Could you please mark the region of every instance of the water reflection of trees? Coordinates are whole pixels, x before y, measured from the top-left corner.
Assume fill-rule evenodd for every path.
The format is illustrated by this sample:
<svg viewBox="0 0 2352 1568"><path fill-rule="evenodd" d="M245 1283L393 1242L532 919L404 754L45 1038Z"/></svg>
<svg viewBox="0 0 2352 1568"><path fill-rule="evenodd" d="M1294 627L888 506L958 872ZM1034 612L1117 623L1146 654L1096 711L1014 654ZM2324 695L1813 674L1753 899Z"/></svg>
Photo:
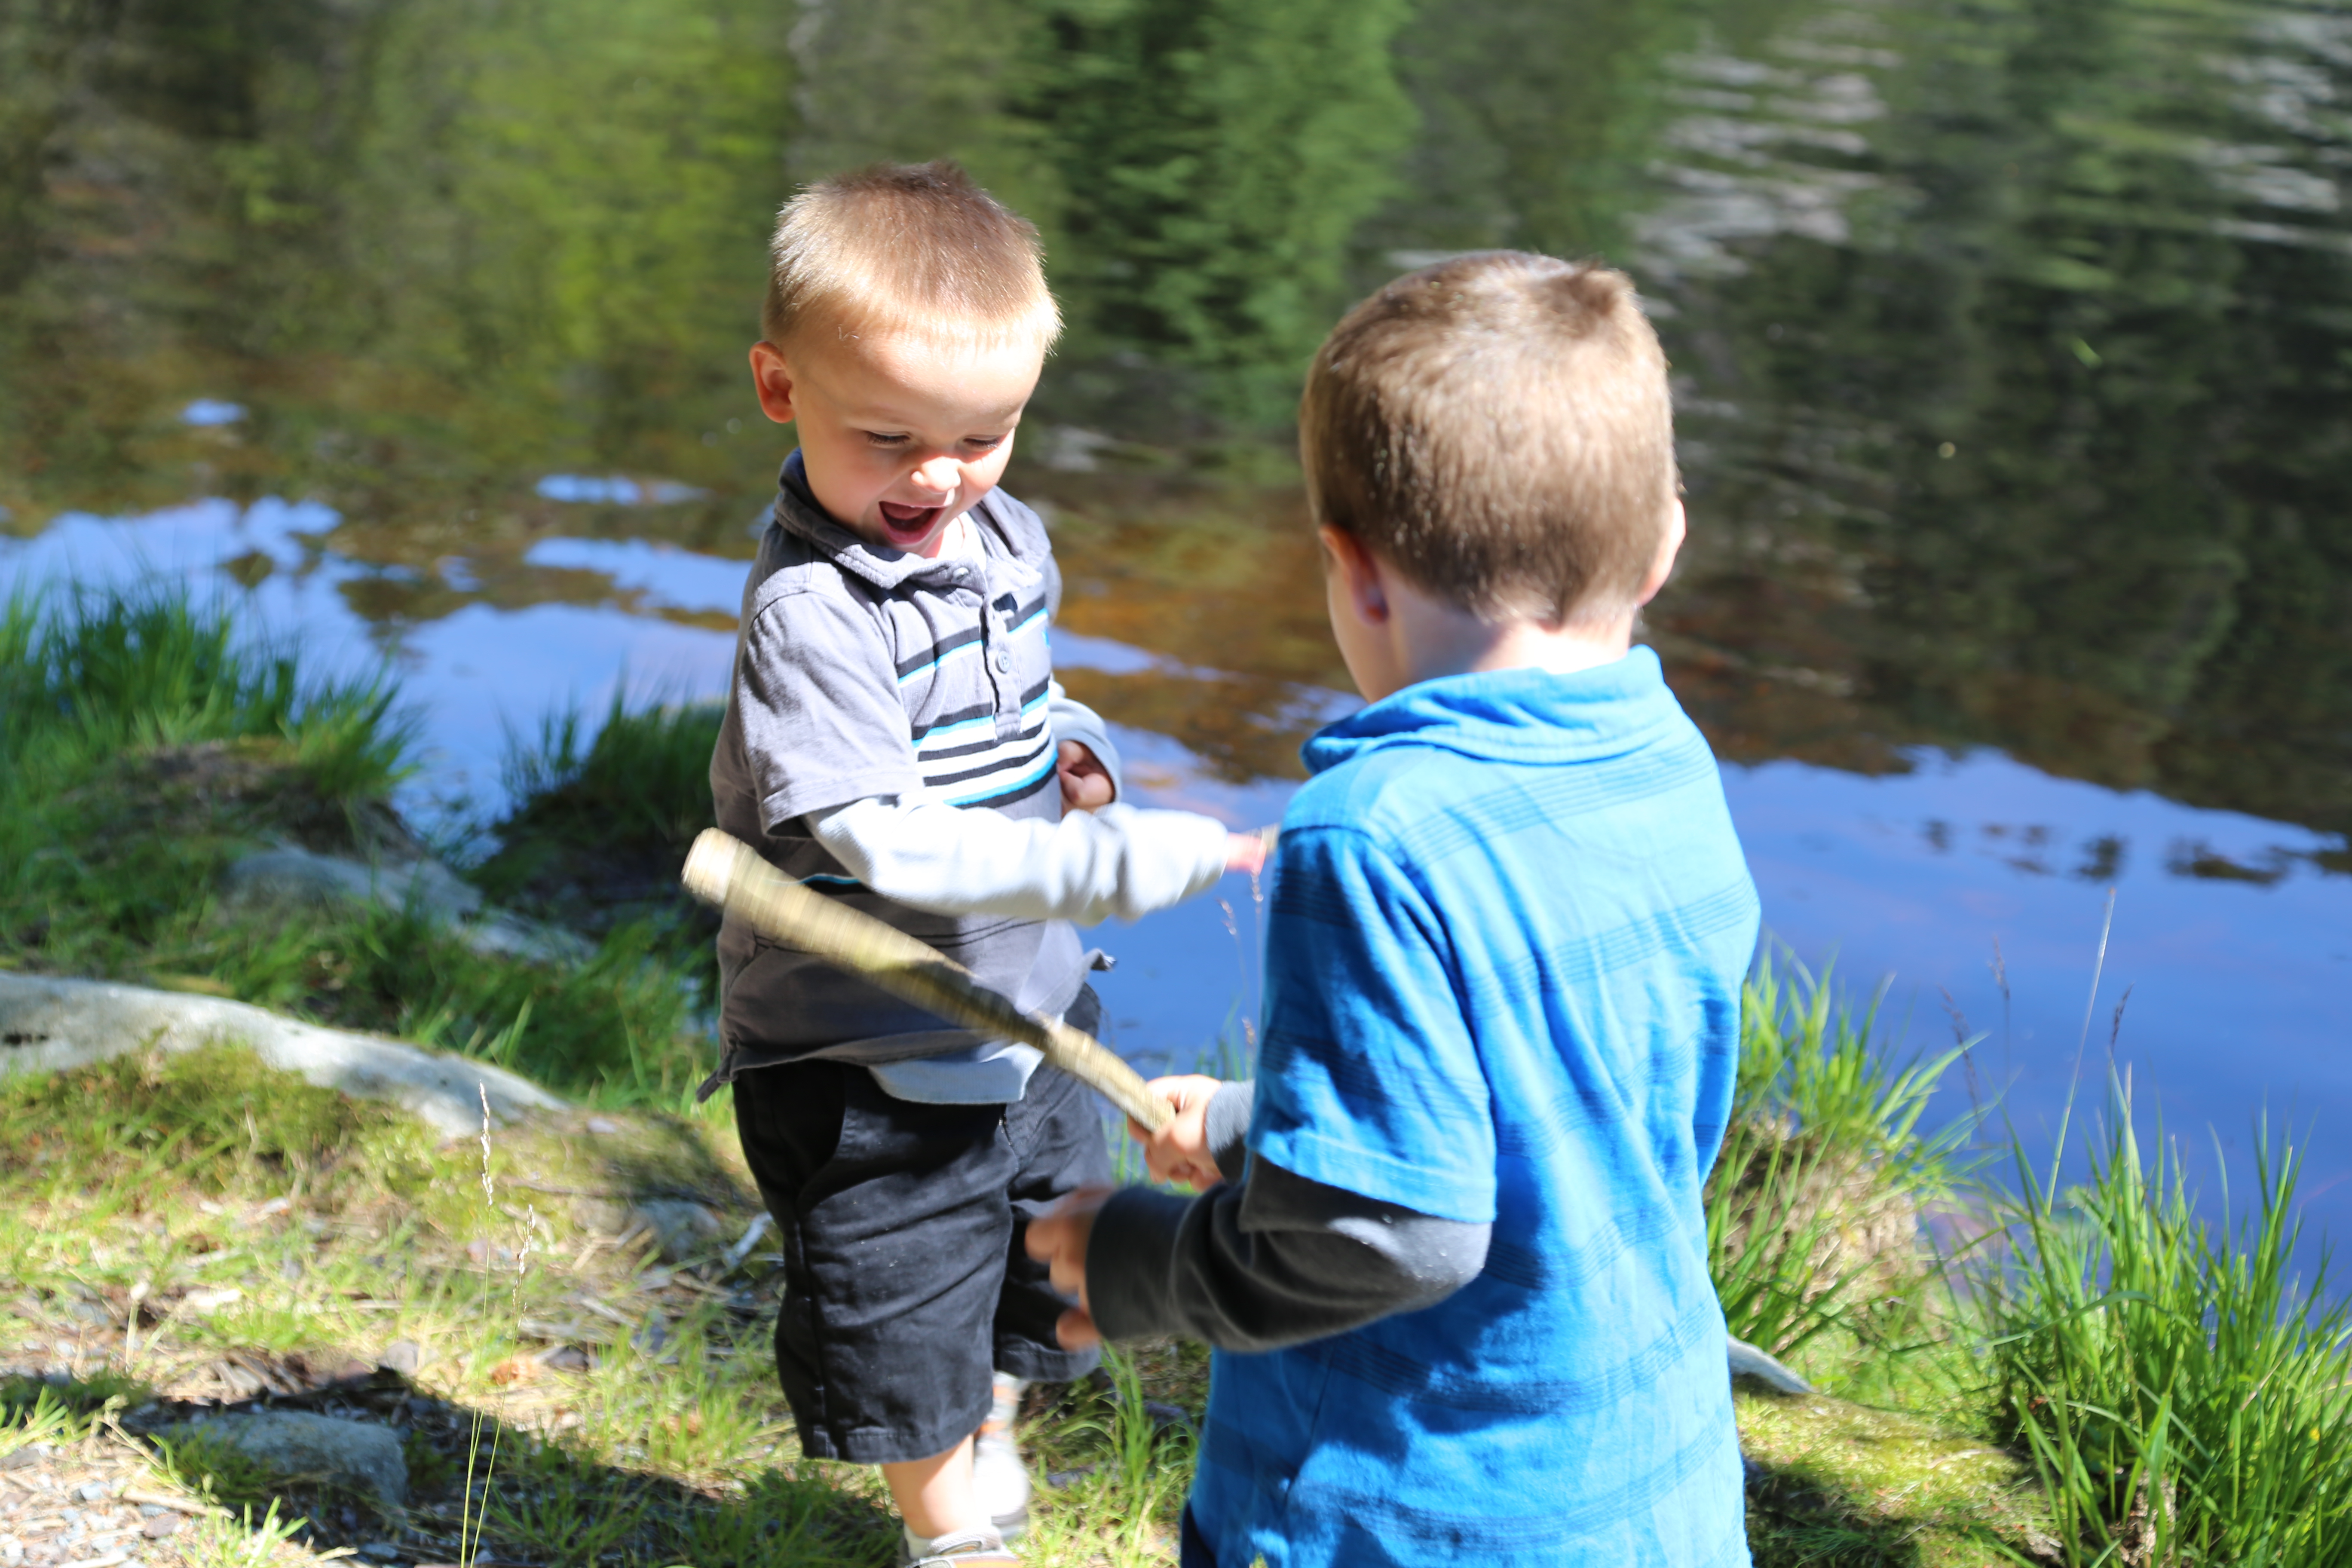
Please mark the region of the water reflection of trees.
<svg viewBox="0 0 2352 1568"><path fill-rule="evenodd" d="M2341 828L2352 825L2352 526L2345 521L2348 292L2338 177L2347 43L2338 18L2230 4L2031 0L1999 8L1764 0L530 0L488 8L451 0L29 0L0 17L0 500L23 530L65 504L131 510L201 493L315 492L344 508L354 551L421 568L446 552L504 560L556 524L527 484L550 468L665 474L713 490L709 505L588 522L707 543L739 533L778 448L740 397L767 212L794 181L869 158L955 154L1041 220L1074 326L1041 407L1172 448L1222 426L1275 426L1306 353L1347 297L1420 253L1507 243L1630 259L1659 302L1681 383L1696 545L1655 623L1683 689L1727 752L1889 768L1917 742L1997 743L2055 771ZM1244 674L1297 679L1296 615L1275 639L1223 641ZM1154 603L1220 602L1230 583L1161 553ZM196 431L173 416L194 395L236 396L253 411L241 426ZM1223 504L1246 531L1286 509L1241 487ZM1115 517L1116 484L1072 496ZM1138 624L1223 626L1174 609ZM540 590L494 572L501 597Z"/></svg>
<svg viewBox="0 0 2352 1568"><path fill-rule="evenodd" d="M2327 133L2249 110L2248 78L2341 82L2341 66L2291 46L2253 10L2068 4L1990 13L1882 12L1838 37L1798 35L1817 61L1829 41L1892 57L1871 75L1885 107L1850 167L1876 180L1843 243L1780 236L1734 245L1735 271L1675 279L1670 331L1701 412L1688 420L1696 506L1733 526L1665 624L1718 651L1822 677L1798 705L1822 710L1836 741L1992 742L2060 773L2336 828L2352 827L2352 534L2340 504L2348 480L2346 334L2352 314ZM1739 680L1717 684L1737 710Z"/></svg>

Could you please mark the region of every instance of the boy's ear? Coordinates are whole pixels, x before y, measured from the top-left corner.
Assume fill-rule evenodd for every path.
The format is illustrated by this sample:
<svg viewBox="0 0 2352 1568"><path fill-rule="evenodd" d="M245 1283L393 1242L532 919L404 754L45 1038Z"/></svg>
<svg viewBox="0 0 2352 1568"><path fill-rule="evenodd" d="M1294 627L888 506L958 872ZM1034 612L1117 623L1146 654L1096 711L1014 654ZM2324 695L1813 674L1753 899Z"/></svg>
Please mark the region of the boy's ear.
<svg viewBox="0 0 2352 1568"><path fill-rule="evenodd" d="M1661 591L1669 579L1680 548L1686 536L1686 521L1683 501L1678 498L1674 500L1668 524L1653 562L1640 586L1635 603L1637 606L1646 605Z"/></svg>
<svg viewBox="0 0 2352 1568"><path fill-rule="evenodd" d="M780 350L765 340L754 343L748 353L762 413L778 424L791 424L796 417L793 403L794 376Z"/></svg>
<svg viewBox="0 0 2352 1568"><path fill-rule="evenodd" d="M1318 529L1326 552L1327 571L1339 574L1339 585L1359 618L1370 625L1385 624L1391 613L1387 587L1380 562L1354 535L1327 523Z"/></svg>

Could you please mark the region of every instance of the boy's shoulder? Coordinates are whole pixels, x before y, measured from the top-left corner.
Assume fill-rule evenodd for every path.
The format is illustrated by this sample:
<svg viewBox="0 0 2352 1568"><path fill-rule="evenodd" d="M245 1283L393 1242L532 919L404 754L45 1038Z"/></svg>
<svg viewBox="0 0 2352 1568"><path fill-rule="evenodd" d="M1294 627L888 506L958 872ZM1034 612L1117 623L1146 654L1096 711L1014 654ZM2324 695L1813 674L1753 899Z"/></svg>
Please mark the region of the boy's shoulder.
<svg viewBox="0 0 2352 1568"><path fill-rule="evenodd" d="M1001 488L992 489L972 510L993 521L1017 558L1034 561L1051 559L1051 535L1042 513Z"/></svg>
<svg viewBox="0 0 2352 1568"><path fill-rule="evenodd" d="M832 593L862 597L850 586L854 580L841 567L835 551L825 548L807 531L786 526L782 507L772 512L761 536L746 585L745 620L775 601L810 593Z"/></svg>
<svg viewBox="0 0 2352 1568"><path fill-rule="evenodd" d="M1653 654L1637 647L1624 669L1580 679L1522 669L1449 678L1397 694L1322 731L1305 749L1312 774L1284 814L1285 833L1333 829L1360 837L1402 862L1441 856L1470 837L1510 836L1538 822L1557 827L1584 817L1630 809L1648 813L1692 791L1688 804L1705 816L1723 816L1719 769L1706 741L1665 687Z"/></svg>

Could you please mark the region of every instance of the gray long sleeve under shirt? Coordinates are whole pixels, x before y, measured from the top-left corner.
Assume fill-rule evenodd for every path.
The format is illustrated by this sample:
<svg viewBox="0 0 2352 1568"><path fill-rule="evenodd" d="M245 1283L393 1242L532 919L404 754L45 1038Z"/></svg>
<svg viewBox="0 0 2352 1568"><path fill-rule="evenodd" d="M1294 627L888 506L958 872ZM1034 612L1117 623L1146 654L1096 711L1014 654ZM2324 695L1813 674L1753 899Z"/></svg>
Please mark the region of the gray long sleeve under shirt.
<svg viewBox="0 0 2352 1568"><path fill-rule="evenodd" d="M1139 1186L1114 1194L1097 1217L1087 1249L1087 1296L1096 1325L1108 1339L1181 1334L1235 1352L1268 1351L1344 1331L1381 1318L1433 1305L1477 1277L1484 1265L1492 1226L1442 1219L1296 1175L1244 1151L1244 1142L1254 1103L1254 1084L1231 1082L1217 1090L1207 1113L1207 1139L1226 1181L1191 1199Z"/></svg>

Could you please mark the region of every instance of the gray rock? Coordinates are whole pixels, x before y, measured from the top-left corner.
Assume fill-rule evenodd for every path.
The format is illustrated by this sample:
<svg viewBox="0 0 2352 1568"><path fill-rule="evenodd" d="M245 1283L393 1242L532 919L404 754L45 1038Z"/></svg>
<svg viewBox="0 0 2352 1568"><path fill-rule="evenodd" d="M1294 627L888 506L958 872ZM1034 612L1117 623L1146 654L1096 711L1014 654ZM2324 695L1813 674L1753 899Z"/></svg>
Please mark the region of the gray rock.
<svg viewBox="0 0 2352 1568"><path fill-rule="evenodd" d="M369 864L290 847L248 854L229 865L222 874L222 902L230 910L299 911L371 904L458 926L461 937L477 953L539 963L576 963L587 957L593 947L576 934L483 908L482 895L436 859Z"/></svg>
<svg viewBox="0 0 2352 1568"><path fill-rule="evenodd" d="M442 919L462 919L478 910L482 896L436 862L424 859L408 866L389 863L372 866L290 846L247 855L232 863L222 874L223 901L236 907L280 906L327 908L344 903L378 903L395 908L408 907Z"/></svg>
<svg viewBox="0 0 2352 1568"><path fill-rule="evenodd" d="M420 1349L414 1342L403 1340L389 1343L377 1358L377 1369L405 1380L413 1380L416 1375L420 1363Z"/></svg>
<svg viewBox="0 0 2352 1568"><path fill-rule="evenodd" d="M1787 1394L1811 1394L1817 1391L1806 1380L1761 1349L1734 1337L1727 1336L1729 1369L1732 1381L1736 1383L1743 1377L1756 1380L1773 1392Z"/></svg>
<svg viewBox="0 0 2352 1568"><path fill-rule="evenodd" d="M0 1074L67 1070L137 1050L186 1051L211 1043L245 1044L270 1066L353 1097L391 1100L448 1137L479 1131L484 1093L495 1118L504 1121L525 1110L562 1110L564 1102L518 1074L465 1058L439 1055L390 1038L301 1024L252 1005L222 999L107 983L0 973Z"/></svg>
<svg viewBox="0 0 2352 1568"><path fill-rule="evenodd" d="M639 1201L635 1207L635 1218L652 1228L659 1239L663 1260L675 1264L680 1262L725 1237L725 1225L708 1206L692 1201L651 1199Z"/></svg>
<svg viewBox="0 0 2352 1568"><path fill-rule="evenodd" d="M283 1475L295 1478L314 1478L365 1493L387 1509L403 1507L406 1498L407 1472L400 1438L387 1427L301 1412L274 1410L215 1417L202 1428Z"/></svg>
<svg viewBox="0 0 2352 1568"><path fill-rule="evenodd" d="M617 1237L631 1227L637 1217L634 1210L621 1202L592 1196L573 1196L568 1203L568 1212L574 1224L585 1229L608 1237Z"/></svg>

